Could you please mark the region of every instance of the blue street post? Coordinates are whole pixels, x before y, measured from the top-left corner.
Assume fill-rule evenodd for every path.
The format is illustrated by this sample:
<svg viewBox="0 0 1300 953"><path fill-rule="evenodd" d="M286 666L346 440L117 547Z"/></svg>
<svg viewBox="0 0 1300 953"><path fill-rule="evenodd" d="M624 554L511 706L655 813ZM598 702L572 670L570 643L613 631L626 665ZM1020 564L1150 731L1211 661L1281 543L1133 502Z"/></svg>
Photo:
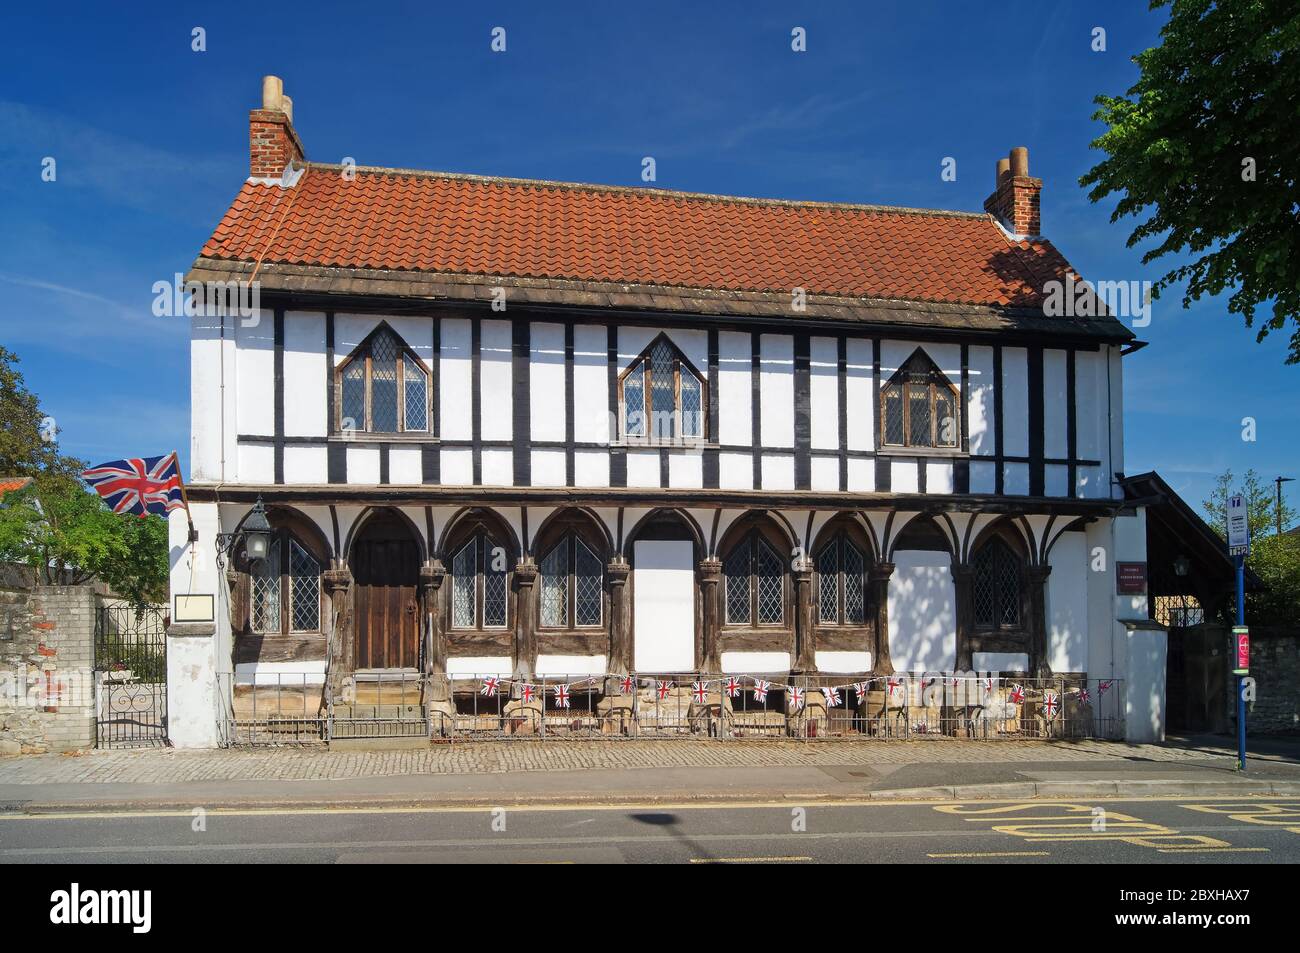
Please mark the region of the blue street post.
<svg viewBox="0 0 1300 953"><path fill-rule="evenodd" d="M1246 768L1246 708L1244 688L1245 675L1238 674L1236 682L1237 696L1237 717L1238 769L1244 772ZM1244 579L1245 558L1242 554L1234 557L1236 572L1237 626L1245 626ZM1233 649L1234 654L1238 651L1235 643ZM1237 637L1234 635L1234 644Z"/></svg>

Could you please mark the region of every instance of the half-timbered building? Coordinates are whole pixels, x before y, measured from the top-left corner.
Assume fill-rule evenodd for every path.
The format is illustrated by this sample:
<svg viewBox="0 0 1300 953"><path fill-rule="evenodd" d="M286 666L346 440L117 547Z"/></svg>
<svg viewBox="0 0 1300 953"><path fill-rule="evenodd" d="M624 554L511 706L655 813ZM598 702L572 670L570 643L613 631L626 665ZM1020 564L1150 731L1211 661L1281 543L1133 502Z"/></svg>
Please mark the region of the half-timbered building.
<svg viewBox="0 0 1300 953"><path fill-rule="evenodd" d="M451 704L458 678L690 672L865 675L946 670L1125 678L1146 611L1143 595L1117 595L1114 564L1144 559L1143 508L1123 496L1122 361L1134 335L1113 317L1049 317L1043 307L1047 286L1072 270L1039 227L1041 180L1030 176L1024 148L997 162L995 189L980 213L777 200L308 162L279 80L266 78L261 107L250 113L250 174L186 277L189 282L253 282L261 297L253 313L192 317L191 542L184 518L173 515L173 591L216 594L215 622L172 625L173 740L205 745L223 674L264 682L288 672L320 686L324 705L349 703L375 673L419 679L426 699ZM248 561L236 546L217 560L218 534L237 534L260 498L272 530L267 557Z"/></svg>

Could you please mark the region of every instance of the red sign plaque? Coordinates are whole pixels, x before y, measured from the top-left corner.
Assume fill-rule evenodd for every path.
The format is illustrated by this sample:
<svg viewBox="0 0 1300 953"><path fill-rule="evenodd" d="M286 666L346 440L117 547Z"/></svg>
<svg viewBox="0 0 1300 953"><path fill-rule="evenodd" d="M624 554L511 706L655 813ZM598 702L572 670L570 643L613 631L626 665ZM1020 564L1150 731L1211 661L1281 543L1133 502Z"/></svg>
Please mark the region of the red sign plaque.
<svg viewBox="0 0 1300 953"><path fill-rule="evenodd" d="M1242 626L1235 626L1233 630L1235 653L1235 665L1234 674L1244 675L1249 673L1250 644L1248 627Z"/></svg>
<svg viewBox="0 0 1300 953"><path fill-rule="evenodd" d="M1116 590L1118 595L1144 595L1147 591L1147 564L1143 562L1116 562Z"/></svg>

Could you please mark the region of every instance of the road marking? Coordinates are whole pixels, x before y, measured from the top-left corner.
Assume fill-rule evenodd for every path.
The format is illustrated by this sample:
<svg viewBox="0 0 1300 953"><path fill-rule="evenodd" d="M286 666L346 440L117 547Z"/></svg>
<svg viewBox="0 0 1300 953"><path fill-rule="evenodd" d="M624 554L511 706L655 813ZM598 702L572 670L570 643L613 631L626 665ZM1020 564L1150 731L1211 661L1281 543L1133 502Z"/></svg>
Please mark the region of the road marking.
<svg viewBox="0 0 1300 953"><path fill-rule="evenodd" d="M1258 847L1230 847L1184 848L1173 847L1157 848L1157 852L1175 854L1225 853L1236 852L1241 853L1256 852L1270 852L1270 848Z"/></svg>
<svg viewBox="0 0 1300 953"><path fill-rule="evenodd" d="M1005 857L1046 856L1051 856L1048 851L1003 851L1001 852L976 852L954 853L928 853L926 857L935 858L982 858Z"/></svg>
<svg viewBox="0 0 1300 953"><path fill-rule="evenodd" d="M735 864L809 862L813 859L809 856L778 856L774 857L746 857L724 858L691 858L689 862L693 864Z"/></svg>
<svg viewBox="0 0 1300 953"><path fill-rule="evenodd" d="M1147 822L1130 815L1111 810L1100 817L1094 816L1095 806L1088 804L1034 801L984 807L969 807L965 804L937 805L934 810L948 815L962 817L969 822L987 822L992 831L1020 838L1029 842L1086 842L1109 841L1156 849L1167 848L1223 850L1232 847L1228 842L1202 834L1185 834L1180 830L1161 824Z"/></svg>

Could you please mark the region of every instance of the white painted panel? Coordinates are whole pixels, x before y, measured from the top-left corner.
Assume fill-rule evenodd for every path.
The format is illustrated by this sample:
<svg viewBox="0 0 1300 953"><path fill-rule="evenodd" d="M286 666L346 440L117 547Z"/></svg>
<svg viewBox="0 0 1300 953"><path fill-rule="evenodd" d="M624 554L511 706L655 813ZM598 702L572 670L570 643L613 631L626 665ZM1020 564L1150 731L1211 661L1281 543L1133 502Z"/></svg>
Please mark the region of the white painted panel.
<svg viewBox="0 0 1300 953"><path fill-rule="evenodd" d="M284 376L285 397L284 406L284 429L287 436L324 436L327 432L327 396L325 338L325 319L323 313L288 311L285 315Z"/></svg>
<svg viewBox="0 0 1300 953"><path fill-rule="evenodd" d="M888 590L889 639L891 660L897 671L952 670L956 660L955 593L949 554L942 552L899 550L894 554L895 570L890 579Z"/></svg>
<svg viewBox="0 0 1300 953"><path fill-rule="evenodd" d="M1046 496L1063 497L1069 496L1069 478L1068 467L1064 465L1046 465L1045 470L1044 492Z"/></svg>
<svg viewBox="0 0 1300 953"><path fill-rule="evenodd" d="M874 387L872 342L864 339L848 339L846 351L846 404L848 448L856 450L869 450L875 447L875 422L872 412L872 392Z"/></svg>
<svg viewBox="0 0 1300 953"><path fill-rule="evenodd" d="M789 335L775 335L763 334L760 341L761 355L760 375L761 441L765 448L794 447L794 403L793 338Z"/></svg>
<svg viewBox="0 0 1300 953"><path fill-rule="evenodd" d="M607 451L576 451L574 472L575 484L582 487L607 487L609 483L609 455Z"/></svg>
<svg viewBox="0 0 1300 953"><path fill-rule="evenodd" d="M629 450L626 455L627 461L627 487L660 487L660 469L659 454L658 450L646 451L637 451Z"/></svg>
<svg viewBox="0 0 1300 953"><path fill-rule="evenodd" d="M872 666L872 656L870 651L857 652L853 651L816 651L815 658L817 668L824 673L854 673L870 671Z"/></svg>
<svg viewBox="0 0 1300 953"><path fill-rule="evenodd" d="M978 494L991 494L996 492L996 477L997 467L995 463L972 461L970 465L970 492Z"/></svg>
<svg viewBox="0 0 1300 953"><path fill-rule="evenodd" d="M1045 349L1043 361L1044 383L1044 441L1045 455L1050 458L1065 458L1068 454L1067 351L1056 349Z"/></svg>
<svg viewBox="0 0 1300 953"><path fill-rule="evenodd" d="M1004 453L1014 456L1027 456L1029 451L1028 444L1028 394L1027 351L1023 348L1008 347L1003 349L1003 397L1005 404L1003 411Z"/></svg>
<svg viewBox="0 0 1300 953"><path fill-rule="evenodd" d="M441 484L449 486L468 486L473 484L473 461L471 449L449 448L443 448L440 452L440 463L439 472Z"/></svg>
<svg viewBox="0 0 1300 953"><path fill-rule="evenodd" d="M1109 486L1100 467L1078 467L1076 473L1076 495L1082 498L1095 499L1108 497L1109 491Z"/></svg>
<svg viewBox="0 0 1300 953"><path fill-rule="evenodd" d="M669 483L672 488L701 488L703 484L703 457L701 453L694 451L679 450L670 452L669 459Z"/></svg>
<svg viewBox="0 0 1300 953"><path fill-rule="evenodd" d="M484 440L511 440L513 429L513 412L512 328L509 321L485 320L481 322L480 343L480 386L481 412L480 433ZM485 462L484 469L484 482L498 484L499 480L487 480Z"/></svg>
<svg viewBox="0 0 1300 953"><path fill-rule="evenodd" d="M364 340L378 324L381 319L379 315L336 313L334 325L335 329L335 365L341 364Z"/></svg>
<svg viewBox="0 0 1300 953"><path fill-rule="evenodd" d="M269 484L274 482L274 447L270 444L246 444L239 444L238 472L237 480L242 483Z"/></svg>
<svg viewBox="0 0 1300 953"><path fill-rule="evenodd" d="M792 455L763 454L761 461L761 467L762 489L766 491L781 491L794 489L794 459Z"/></svg>
<svg viewBox="0 0 1300 953"><path fill-rule="evenodd" d="M1028 655L1024 653L974 652L972 656L972 664L976 672L1005 672L1028 673Z"/></svg>
<svg viewBox="0 0 1300 953"><path fill-rule="evenodd" d="M813 456L811 460L811 489L815 491L839 491L839 457L825 457Z"/></svg>
<svg viewBox="0 0 1300 953"><path fill-rule="evenodd" d="M753 489L753 465L752 456L748 454L728 453L719 453L719 484L721 489Z"/></svg>
<svg viewBox="0 0 1300 953"><path fill-rule="evenodd" d="M275 685L291 690L296 687L324 685L326 664L324 660L314 661L237 663L234 667L234 684L238 686L249 685Z"/></svg>
<svg viewBox="0 0 1300 953"><path fill-rule="evenodd" d="M421 448L417 446L391 446L389 452L389 480L390 484L407 485L420 485L423 481L422 454Z"/></svg>
<svg viewBox="0 0 1300 953"><path fill-rule="evenodd" d="M387 316L385 319L393 330L416 355L428 371L432 369L433 341L433 322L429 317L414 315Z"/></svg>
<svg viewBox="0 0 1300 953"><path fill-rule="evenodd" d="M1027 495L1029 491L1029 465L1022 463L1009 463L1004 465L1004 493L1008 495Z"/></svg>
<svg viewBox="0 0 1300 953"><path fill-rule="evenodd" d="M693 544L688 541L666 540L638 540L634 545L633 559L634 619L634 666L638 671L653 672L689 671L694 667L695 569L693 562Z"/></svg>
<svg viewBox="0 0 1300 953"><path fill-rule="evenodd" d="M552 676L605 674L607 664L606 656L544 655L540 653L537 657L536 672L539 676Z"/></svg>
<svg viewBox="0 0 1300 953"><path fill-rule="evenodd" d="M752 445L752 344L750 335L736 332L719 332L719 374L718 389L719 411L719 440L723 445Z"/></svg>
<svg viewBox="0 0 1300 953"><path fill-rule="evenodd" d="M222 340L222 327L227 318L196 316L191 318L191 431L189 480L194 481L223 481L222 416L223 412L221 378L223 367L228 376L235 370L234 343L229 336ZM226 385L225 396L228 401L234 397L235 390L232 378ZM233 425L226 428L232 438L235 434ZM223 363L222 348L227 352Z"/></svg>
<svg viewBox="0 0 1300 953"><path fill-rule="evenodd" d="M565 397L564 327L556 324L532 323L530 331L530 404L531 438L536 441L564 441L566 434Z"/></svg>
<svg viewBox="0 0 1300 953"><path fill-rule="evenodd" d="M1048 577L1048 663L1054 672L1081 672L1087 670L1088 632L1088 609L1087 584L1089 572L1087 538L1083 532L1065 532L1054 542L1050 555L1052 571Z"/></svg>
<svg viewBox="0 0 1300 953"><path fill-rule="evenodd" d="M789 653L779 652L722 652L720 661L722 672L726 674L762 674L784 673L789 671L791 659Z"/></svg>
<svg viewBox="0 0 1300 953"><path fill-rule="evenodd" d="M575 440L582 442L608 442L611 431L607 361L608 342L606 328L598 326L576 326L574 332L574 371L573 375Z"/></svg>
<svg viewBox="0 0 1300 953"><path fill-rule="evenodd" d="M509 449L492 449L484 448L481 452L481 481L484 486L513 486L513 451Z"/></svg>
<svg viewBox="0 0 1300 953"><path fill-rule="evenodd" d="M953 492L954 468L952 463L943 461L937 462L931 461L926 464L926 491L930 494L949 494Z"/></svg>
<svg viewBox="0 0 1300 953"><path fill-rule="evenodd" d="M507 679L512 673L513 663L509 655L499 657L451 657L447 659L446 667L448 675L452 677L474 677L493 676Z"/></svg>
<svg viewBox="0 0 1300 953"><path fill-rule="evenodd" d="M811 341L810 400L811 447L815 449L839 449L839 427L838 349L836 338L812 337Z"/></svg>
<svg viewBox="0 0 1300 953"><path fill-rule="evenodd" d="M378 447L346 447L347 482L351 484L378 484L380 475L380 451Z"/></svg>
<svg viewBox="0 0 1300 953"><path fill-rule="evenodd" d="M996 452L995 437L996 390L993 375L993 347L971 346L968 355L968 387L967 422L970 451L973 455L992 455Z"/></svg>
<svg viewBox="0 0 1300 953"><path fill-rule="evenodd" d="M1104 398L1106 391L1105 377L1106 365L1103 352L1077 351L1076 356L1076 413L1077 451L1080 458L1097 460L1101 459L1106 438L1107 419Z"/></svg>
<svg viewBox="0 0 1300 953"><path fill-rule="evenodd" d="M238 351L236 408L238 433L263 436L274 434L274 322L266 315L253 326L241 321L234 322Z"/></svg>
<svg viewBox="0 0 1300 953"><path fill-rule="evenodd" d="M328 482L327 448L323 446L286 446L284 454L284 476L286 484L324 484Z"/></svg>
<svg viewBox="0 0 1300 953"><path fill-rule="evenodd" d="M546 449L531 451L531 486L564 486L566 481L566 456L563 450Z"/></svg>
<svg viewBox="0 0 1300 953"><path fill-rule="evenodd" d="M914 493L919 492L919 462L912 460L895 460L890 462L891 486L891 493Z"/></svg>
<svg viewBox="0 0 1300 953"><path fill-rule="evenodd" d="M467 319L442 319L439 370L441 437L450 440L463 440L472 438L472 368L471 351L472 347L471 322ZM443 483L451 482L444 478Z"/></svg>

